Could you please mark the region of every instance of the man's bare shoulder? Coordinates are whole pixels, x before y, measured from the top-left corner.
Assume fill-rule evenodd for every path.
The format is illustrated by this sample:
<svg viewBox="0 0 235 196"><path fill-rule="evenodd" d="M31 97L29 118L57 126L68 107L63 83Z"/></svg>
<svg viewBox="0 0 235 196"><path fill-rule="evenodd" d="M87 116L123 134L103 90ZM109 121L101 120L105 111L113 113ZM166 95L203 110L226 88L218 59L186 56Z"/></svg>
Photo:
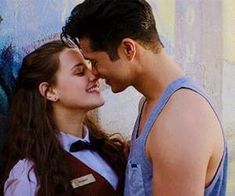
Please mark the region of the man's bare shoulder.
<svg viewBox="0 0 235 196"><path fill-rule="evenodd" d="M206 99L197 93L191 90L185 89L181 89L172 96L163 110L155 123L149 136L150 136L149 140L153 142L157 142L159 144L163 144L166 142L167 146L171 145L187 145L191 146L191 151L193 147L197 148L197 147L201 148L208 147L212 148L216 141L221 139L222 135L222 132L220 124L215 113Z"/></svg>
<svg viewBox="0 0 235 196"><path fill-rule="evenodd" d="M216 130L221 134L221 127L218 119L214 111L211 106L206 99L199 94L191 90L185 89L181 89L174 93L172 97L169 100L159 117L155 125L154 129L160 128L166 130L170 129L171 130L176 131L177 135L181 135L183 133L188 134L197 135L201 132L204 134L199 135L204 137L208 134L215 134Z"/></svg>
<svg viewBox="0 0 235 196"><path fill-rule="evenodd" d="M146 151L149 158L153 164L153 171L157 170L154 174L157 181L161 180L165 187L165 182L172 184L172 187L181 186L188 186L192 188L185 179L189 179L189 182L195 181L199 182L196 186L203 188L212 179L222 155L223 147L223 137L221 128L218 120L213 110L208 102L200 95L191 90L181 89L172 96L156 121L148 137L146 145ZM182 183L180 183L173 181L174 177L179 179ZM213 158L215 164L209 164ZM208 172L209 165L212 169ZM207 182L204 181L206 177Z"/></svg>

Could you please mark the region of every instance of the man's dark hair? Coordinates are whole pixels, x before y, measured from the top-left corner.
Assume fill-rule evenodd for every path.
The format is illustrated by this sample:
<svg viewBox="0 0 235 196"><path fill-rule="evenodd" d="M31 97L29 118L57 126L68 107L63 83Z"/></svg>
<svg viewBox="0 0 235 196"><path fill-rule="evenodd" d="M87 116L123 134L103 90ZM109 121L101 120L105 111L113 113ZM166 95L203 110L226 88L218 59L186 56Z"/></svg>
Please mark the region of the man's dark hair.
<svg viewBox="0 0 235 196"><path fill-rule="evenodd" d="M154 18L151 6L144 0L85 0L84 2L78 5L73 9L69 18L67 19L66 24L62 29L62 33L61 35L62 39L70 39L79 45L76 39L87 38L90 40L91 49L95 51L103 51L107 52L111 59L114 60L118 59L117 49L121 41L125 38L130 38L138 42L144 47L157 53L163 45L160 40L156 27Z"/></svg>

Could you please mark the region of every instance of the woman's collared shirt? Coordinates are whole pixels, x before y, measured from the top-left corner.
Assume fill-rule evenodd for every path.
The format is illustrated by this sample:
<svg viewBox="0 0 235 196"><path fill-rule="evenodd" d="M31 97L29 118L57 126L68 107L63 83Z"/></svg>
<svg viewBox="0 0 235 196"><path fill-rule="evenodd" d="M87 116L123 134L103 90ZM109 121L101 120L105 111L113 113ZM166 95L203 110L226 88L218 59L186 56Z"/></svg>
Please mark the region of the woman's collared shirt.
<svg viewBox="0 0 235 196"><path fill-rule="evenodd" d="M65 151L66 151L81 161L89 167L104 177L113 187L116 190L118 182L118 177L109 165L102 158L97 152L89 150L84 150L76 152L70 152L69 149L71 144L79 140L85 141L89 141L89 130L85 127L86 134L84 138L79 138L75 136L62 132L60 134L58 138ZM9 176L4 185L4 196L32 196L36 195L37 189L38 191L39 186L37 182L35 174L33 169L31 169L33 164L32 162L26 159L21 159L23 160L19 160L9 173Z"/></svg>

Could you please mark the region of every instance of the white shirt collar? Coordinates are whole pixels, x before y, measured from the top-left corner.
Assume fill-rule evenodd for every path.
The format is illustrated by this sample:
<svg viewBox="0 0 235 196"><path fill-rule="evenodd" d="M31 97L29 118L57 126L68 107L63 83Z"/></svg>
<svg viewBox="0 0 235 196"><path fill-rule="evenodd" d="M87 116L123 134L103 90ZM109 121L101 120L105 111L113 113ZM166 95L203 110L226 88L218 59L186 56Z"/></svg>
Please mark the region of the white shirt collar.
<svg viewBox="0 0 235 196"><path fill-rule="evenodd" d="M85 134L84 138L81 138L62 131L59 133L58 138L61 144L66 151L69 151L69 149L72 143L73 143L79 140L84 141L90 142L89 135L89 131L87 127L85 126L83 126L83 130Z"/></svg>

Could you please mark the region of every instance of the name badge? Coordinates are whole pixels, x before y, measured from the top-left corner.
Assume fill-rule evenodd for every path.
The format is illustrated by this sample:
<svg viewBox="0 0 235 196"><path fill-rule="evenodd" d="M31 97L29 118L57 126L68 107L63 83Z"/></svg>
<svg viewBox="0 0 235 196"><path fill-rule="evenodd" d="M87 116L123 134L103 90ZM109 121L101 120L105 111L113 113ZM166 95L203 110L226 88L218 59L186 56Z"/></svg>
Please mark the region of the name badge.
<svg viewBox="0 0 235 196"><path fill-rule="evenodd" d="M82 186L92 183L96 181L93 175L91 174L89 174L84 176L71 180L71 184L73 188L81 187Z"/></svg>

